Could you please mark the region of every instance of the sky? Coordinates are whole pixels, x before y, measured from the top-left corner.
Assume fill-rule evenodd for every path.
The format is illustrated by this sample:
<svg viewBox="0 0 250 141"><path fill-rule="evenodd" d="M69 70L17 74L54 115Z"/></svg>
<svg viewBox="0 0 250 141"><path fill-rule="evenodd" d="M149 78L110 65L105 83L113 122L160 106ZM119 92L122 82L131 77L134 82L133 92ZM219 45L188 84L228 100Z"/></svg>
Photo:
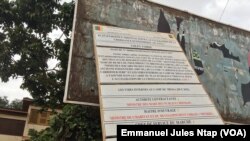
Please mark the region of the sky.
<svg viewBox="0 0 250 141"><path fill-rule="evenodd" d="M196 15L198 15L217 21L237 27L250 31L250 19L249 15L250 11L250 1L248 0L194 0L150 0L160 3L164 4L168 6L176 8L182 10L187 11ZM20 89L20 86L22 82L22 78L18 78L20 79L14 80L11 79L8 83L2 83L0 80L0 96L7 96L10 101L16 99L21 99L24 97L31 97L28 92L28 91ZM59 38L61 34L60 31L56 31L51 34L51 38ZM48 63L51 68L53 68L57 62L57 60L50 60ZM225 7L227 3L227 5L227 6L222 17L221 16ZM63 0L66 1L72 1L70 0Z"/></svg>
<svg viewBox="0 0 250 141"><path fill-rule="evenodd" d="M148 1L153 1L164 4L168 6L172 7L198 15L214 20L220 22L244 29L250 31L250 19L249 15L250 11L250 2L249 0L150 0ZM220 21L220 18L226 5L227 4L227 6L221 19Z"/></svg>

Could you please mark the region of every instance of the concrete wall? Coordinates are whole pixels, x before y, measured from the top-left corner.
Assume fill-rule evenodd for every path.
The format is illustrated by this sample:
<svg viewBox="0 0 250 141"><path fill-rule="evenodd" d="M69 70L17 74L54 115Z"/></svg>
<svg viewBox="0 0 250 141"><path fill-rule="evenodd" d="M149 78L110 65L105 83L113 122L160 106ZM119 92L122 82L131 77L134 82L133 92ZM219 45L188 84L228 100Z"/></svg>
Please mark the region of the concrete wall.
<svg viewBox="0 0 250 141"><path fill-rule="evenodd" d="M40 131L47 128L48 126L36 124L33 124L29 123L30 114L32 109L35 109L40 110L41 108L42 107L30 106L29 105L28 114L26 120L25 126L24 129L23 136L26 138L28 138L28 133L30 129L35 129L36 131ZM56 110L56 112L60 113L63 111L59 110ZM48 111L53 111L50 109L48 109ZM52 119L52 116L51 117Z"/></svg>
<svg viewBox="0 0 250 141"><path fill-rule="evenodd" d="M35 129L36 131L40 131L47 128L49 126L45 126L33 124L28 124L27 121L24 129L24 133L23 136L26 137L28 137L28 133L30 129Z"/></svg>
<svg viewBox="0 0 250 141"><path fill-rule="evenodd" d="M187 13L141 0L78 0L76 20L74 30L74 35L71 52L71 62L69 65L68 83L66 86L66 92L68 95L65 100L72 101L76 101L98 103L98 93L96 79L96 74L94 60L92 32L92 24L99 24L116 26L124 28L173 33L179 41L189 60L196 70L199 77L205 88L213 100L220 113L226 121L250 123L250 82L249 65L250 57L249 53L250 43L250 32L245 31L225 25Z"/></svg>
<svg viewBox="0 0 250 141"><path fill-rule="evenodd" d="M0 134L0 140L3 141L22 141L22 136L16 136L6 135Z"/></svg>
<svg viewBox="0 0 250 141"><path fill-rule="evenodd" d="M40 107L30 106L29 105L28 114L26 119L26 123L25 124L23 136L27 138L28 138L28 133L30 129L35 129L36 131L40 131L47 128L48 126L34 124L30 124L29 122L30 112L31 114L31 109L35 109L40 110L41 108Z"/></svg>
<svg viewBox="0 0 250 141"><path fill-rule="evenodd" d="M0 118L12 119L17 120L21 120L26 121L26 119L27 117L16 116L14 115L0 114Z"/></svg>

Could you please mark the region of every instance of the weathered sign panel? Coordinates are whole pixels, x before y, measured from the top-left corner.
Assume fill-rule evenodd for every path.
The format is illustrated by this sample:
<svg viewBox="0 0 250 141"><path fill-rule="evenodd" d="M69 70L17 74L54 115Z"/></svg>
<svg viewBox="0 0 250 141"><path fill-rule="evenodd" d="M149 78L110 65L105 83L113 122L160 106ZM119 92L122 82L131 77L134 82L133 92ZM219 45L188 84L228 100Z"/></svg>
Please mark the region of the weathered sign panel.
<svg viewBox="0 0 250 141"><path fill-rule="evenodd" d="M202 17L168 7L163 3L155 4L157 0L151 2L143 0L77 0L76 3L74 26L69 61L64 101L69 103L73 103L98 106L99 105L96 69L93 44L92 27L93 24L100 24L132 29L157 32L172 33L180 44L186 56L198 75L204 87L209 94L220 113L226 121L247 123L250 123L250 75L249 71L250 65L250 57L249 52L250 48L250 32L237 28L206 19ZM161 42L162 38L156 42L147 39L147 42L142 43L143 39L133 45L130 49L146 47L153 45L161 51L170 44ZM126 42L130 42L127 35L123 37L123 41L119 46L127 47ZM109 37L103 36L104 41L113 40ZM114 46L118 42L113 42L108 46ZM176 49L170 46L167 50ZM101 44L108 44L104 42L98 42Z"/></svg>
<svg viewBox="0 0 250 141"><path fill-rule="evenodd" d="M202 118L207 120L202 120L203 124L223 124L219 114L201 85L194 71L189 63L177 41L172 34L168 34L149 32L98 25L93 25L93 29L95 56L98 82L103 133L103 140L117 135L112 126L125 123L134 124L138 124L144 121L153 122L171 121L176 124L179 118L186 124L200 124ZM164 47L159 47L157 42L161 42ZM143 43L148 41L148 45ZM151 41L149 37L153 38ZM166 39L166 45L164 42Z"/></svg>
<svg viewBox="0 0 250 141"><path fill-rule="evenodd" d="M194 72L191 67L188 63L185 56L182 52L172 52L156 50L142 49L144 50L136 49L132 49L117 47L119 48L115 48L97 47L97 54L99 57L100 75L100 79L101 83L127 83L133 81L133 83L153 83L151 82L158 83L197 83L199 82Z"/></svg>

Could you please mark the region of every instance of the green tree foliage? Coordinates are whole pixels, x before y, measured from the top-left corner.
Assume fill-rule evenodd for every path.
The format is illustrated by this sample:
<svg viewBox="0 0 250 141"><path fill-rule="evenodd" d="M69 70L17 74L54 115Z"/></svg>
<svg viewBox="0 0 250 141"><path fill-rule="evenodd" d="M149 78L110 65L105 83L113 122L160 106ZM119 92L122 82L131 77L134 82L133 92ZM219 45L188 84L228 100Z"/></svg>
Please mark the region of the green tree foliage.
<svg viewBox="0 0 250 141"><path fill-rule="evenodd" d="M97 141L101 140L101 129L99 125L99 119L95 117L99 117L99 109L97 108L84 107L76 105L72 106L68 105L64 107L62 114L60 114L54 117L50 122L50 128L48 128L42 131L43 132L38 132L34 130L30 130L29 134L31 135L31 140L34 141Z"/></svg>
<svg viewBox="0 0 250 141"><path fill-rule="evenodd" d="M0 108L6 108L11 109L22 110L22 100L16 99L10 102L9 101L7 98L7 96L2 96L4 97L0 97Z"/></svg>
<svg viewBox="0 0 250 141"><path fill-rule="evenodd" d="M9 102L6 96L2 97L0 97L0 108L7 108L9 103Z"/></svg>
<svg viewBox="0 0 250 141"><path fill-rule="evenodd" d="M63 97L68 55L70 40L70 33L72 26L72 22L74 7L74 2L61 4L55 0L19 0L13 1L5 0L1 0L0 3L0 77L6 83L10 77L16 78L17 77L22 77L24 81L21 87L28 90L36 102L41 105L54 107L62 103L62 97ZM63 42L59 39L53 40L49 37L49 34L56 29L62 30L66 38ZM56 68L50 69L49 68L47 63L49 59L56 59L60 61ZM14 59L18 57L21 59Z"/></svg>
<svg viewBox="0 0 250 141"><path fill-rule="evenodd" d="M16 99L12 101L11 101L8 107L12 109L22 110L22 106L23 104L22 100Z"/></svg>
<svg viewBox="0 0 250 141"><path fill-rule="evenodd" d="M63 106L63 98L65 83L70 42L70 33L72 28L74 8L74 1L67 3L63 3L58 0L0 0L0 77L2 81L6 82L11 78L23 77L23 83L20 87L28 90L37 104L44 107L55 108L60 105ZM95 140L96 138L100 138L100 124L99 115L94 114L96 110L90 107L74 106L69 105L63 108L63 112L54 118L50 124L50 127L41 132L31 132L32 137L31 139L35 141L64 140L70 139L75 140ZM49 35L52 31L58 29L62 31L65 38L64 40L58 39L52 40ZM59 62L55 68L50 69L47 63L49 59L57 59Z"/></svg>

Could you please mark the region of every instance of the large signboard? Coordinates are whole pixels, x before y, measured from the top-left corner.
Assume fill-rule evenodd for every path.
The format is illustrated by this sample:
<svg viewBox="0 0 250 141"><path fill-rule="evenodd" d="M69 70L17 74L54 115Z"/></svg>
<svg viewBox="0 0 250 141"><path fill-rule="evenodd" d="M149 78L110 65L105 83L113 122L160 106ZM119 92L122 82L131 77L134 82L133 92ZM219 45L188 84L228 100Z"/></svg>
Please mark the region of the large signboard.
<svg viewBox="0 0 250 141"><path fill-rule="evenodd" d="M153 125L158 124L162 125L167 124L224 124L220 116L198 79L177 41L172 34L157 33L97 25L93 25L93 30L96 65L98 81L101 114L102 120L103 136L103 140L114 138L116 137L116 125L121 124L142 124Z"/></svg>

